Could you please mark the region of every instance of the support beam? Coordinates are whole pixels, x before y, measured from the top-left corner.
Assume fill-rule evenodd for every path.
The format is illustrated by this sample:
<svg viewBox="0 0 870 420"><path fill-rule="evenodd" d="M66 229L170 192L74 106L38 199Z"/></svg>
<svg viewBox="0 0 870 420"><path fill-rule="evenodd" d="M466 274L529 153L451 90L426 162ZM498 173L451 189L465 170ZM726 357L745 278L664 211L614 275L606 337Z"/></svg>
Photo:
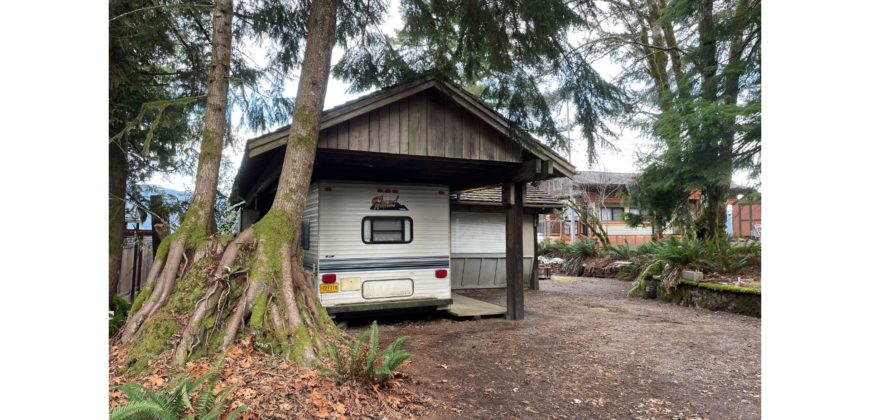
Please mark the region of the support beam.
<svg viewBox="0 0 870 420"><path fill-rule="evenodd" d="M553 177L553 162L537 159L533 159L524 162L513 168L500 168L471 175L465 175L450 183L451 188L451 192L459 192L471 189L486 188L496 186L505 182L528 182L549 179Z"/></svg>
<svg viewBox="0 0 870 420"><path fill-rule="evenodd" d="M530 290L540 290L539 276L538 272L539 266L538 258L539 252L538 239L537 241L538 233L538 226L541 216L541 215L536 214L533 223L533 259L529 286Z"/></svg>
<svg viewBox="0 0 870 420"><path fill-rule="evenodd" d="M524 320L523 269L523 208L526 186L525 182L509 182L503 184L503 203L506 207L506 270L507 310L506 319L513 320ZM509 204L507 198L513 198Z"/></svg>

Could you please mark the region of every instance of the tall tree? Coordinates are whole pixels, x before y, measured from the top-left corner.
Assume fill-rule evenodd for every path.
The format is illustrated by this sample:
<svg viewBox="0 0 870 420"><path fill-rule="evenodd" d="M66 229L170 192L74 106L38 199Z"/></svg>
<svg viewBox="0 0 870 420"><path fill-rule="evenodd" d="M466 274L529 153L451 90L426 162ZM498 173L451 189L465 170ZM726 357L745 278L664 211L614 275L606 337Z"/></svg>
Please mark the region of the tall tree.
<svg viewBox="0 0 870 420"><path fill-rule="evenodd" d="M201 249L201 261L207 261L208 247L205 240L209 233L207 219L212 216L204 204L213 201L216 165L219 161L221 122L226 112L227 84L232 7L229 0L215 3L212 72L209 82L209 104L194 198L181 226L158 254L154 269L149 274L149 287L134 304L134 313L128 320L120 340L131 345L131 363L142 363L140 359L154 356L154 335L168 339L164 334L178 329L177 315L187 320L181 339L176 348L176 360L181 364L210 331L205 331L207 324L221 328L218 349L224 349L235 341L243 322L247 319L251 330L257 333L258 343L267 342L300 361L311 361L329 335L336 334L334 326L311 290L309 280L302 269L297 228L310 179L328 76L332 47L336 39L337 1L314 1L307 12L306 41L290 136L279 183L279 190L270 212L259 222L236 237L220 254L220 260L209 281L176 287L176 278L186 251L191 247ZM242 293L231 296L232 283L223 281L227 269L234 267L241 251L255 241L254 256L239 262L248 275ZM222 318L215 310L227 305L232 305L232 310ZM191 281L190 273L182 274L182 282ZM345 33L354 32L346 26Z"/></svg>
<svg viewBox="0 0 870 420"><path fill-rule="evenodd" d="M199 128L194 122L196 115L189 106L204 97L204 52L206 38L199 34L193 23L203 11L202 6L183 1L173 2L162 7L154 7L150 1L121 1L111 0L109 7L109 174L109 298L117 292L126 203L131 196L143 201L138 188L140 182L158 171L176 171L184 165L185 155L178 152L198 134Z"/></svg>
<svg viewBox="0 0 870 420"><path fill-rule="evenodd" d="M124 202L146 203L144 184L157 173L173 173L194 176L199 164L199 145L202 135L212 38L208 23L211 6L192 0L171 0L157 4L150 0L114 1L110 1L110 98L110 297L116 288L122 238ZM293 102L284 96L283 87L289 72L300 63L298 39L304 38L307 5L282 1L243 2L233 13L240 18L233 21L233 42L229 65L233 77L230 82L227 108L240 111L240 125L258 131L274 124L286 124L293 109ZM267 56L265 60L255 60L246 53L252 43ZM224 131L224 146L234 145L230 130ZM225 181L228 169L224 163L221 179ZM225 199L208 207L225 207Z"/></svg>
<svg viewBox="0 0 870 420"><path fill-rule="evenodd" d="M140 296L148 297L128 320L121 338L123 342L131 341L141 325L163 307L173 290L180 263L187 249L200 246L214 230L214 204L226 125L232 32L233 0L216 0L213 13L212 50L204 126L199 155L194 196L178 230L161 243L146 282L149 286Z"/></svg>
<svg viewBox="0 0 870 420"><path fill-rule="evenodd" d="M574 113L571 120L582 128L583 137L587 141L590 160L595 160L596 145L609 145L613 135L605 122L625 113L630 107L621 89L603 79L593 68L579 48L571 42L571 34L589 27L586 15L594 10L588 2L575 2L515 0L494 2L475 0L407 0L400 5L405 24L396 38L374 31L361 38L336 65L335 73L340 77L351 81L353 90L361 90L398 83L424 72L434 72L460 85L475 87L481 99L500 112L517 127L536 135L555 147L567 150L568 142L555 123L553 116L559 103L571 102Z"/></svg>
<svg viewBox="0 0 870 420"><path fill-rule="evenodd" d="M684 202L692 191L700 190L704 209L695 224L699 236L719 241L725 237L725 210L732 174L737 168L759 173L761 95L760 91L761 1L741 0L672 0L653 0L641 2L630 0L604 1L594 38L587 44L590 51L608 51L625 69L622 84L639 87L631 92L643 106L635 119L662 147L647 163L646 186L653 189L657 198L671 197ZM659 209L680 209L679 203L672 203ZM682 190L682 194L673 194L674 189ZM668 174L658 178L654 174Z"/></svg>

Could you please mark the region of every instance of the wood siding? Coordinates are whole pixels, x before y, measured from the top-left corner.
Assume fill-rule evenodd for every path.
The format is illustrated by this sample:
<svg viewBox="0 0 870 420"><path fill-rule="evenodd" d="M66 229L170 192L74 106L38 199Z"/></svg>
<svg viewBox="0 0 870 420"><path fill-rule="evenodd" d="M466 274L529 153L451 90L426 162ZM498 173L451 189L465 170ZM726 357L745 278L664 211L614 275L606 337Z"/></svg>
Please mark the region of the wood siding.
<svg viewBox="0 0 870 420"><path fill-rule="evenodd" d="M506 242L505 215L503 211L498 213L451 212L451 238L450 273L452 289L504 288L506 284L506 259L505 250ZM534 248L533 226L537 217L531 215L523 215L523 281L525 286L529 286L532 275Z"/></svg>
<svg viewBox="0 0 870 420"><path fill-rule="evenodd" d="M321 132L318 142L318 148L373 152L393 154L510 162L522 162L522 152L521 147L487 125L482 123L479 118L465 111L434 92L424 91L340 123Z"/></svg>

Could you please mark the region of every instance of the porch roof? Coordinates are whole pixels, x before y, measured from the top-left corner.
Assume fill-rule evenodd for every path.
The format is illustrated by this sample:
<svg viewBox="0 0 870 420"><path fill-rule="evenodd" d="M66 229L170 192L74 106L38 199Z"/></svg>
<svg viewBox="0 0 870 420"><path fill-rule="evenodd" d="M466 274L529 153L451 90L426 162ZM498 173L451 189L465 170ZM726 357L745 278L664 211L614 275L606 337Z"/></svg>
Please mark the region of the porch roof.
<svg viewBox="0 0 870 420"><path fill-rule="evenodd" d="M554 151L511 123L472 94L458 86L433 76L427 76L413 81L385 88L324 111L312 180L327 178L344 178L384 182L395 181L446 184L454 192L498 185L502 182L539 180L573 175L574 167ZM290 126L286 126L249 140L233 188L232 201L247 200L276 182ZM467 143L471 132L473 144Z"/></svg>

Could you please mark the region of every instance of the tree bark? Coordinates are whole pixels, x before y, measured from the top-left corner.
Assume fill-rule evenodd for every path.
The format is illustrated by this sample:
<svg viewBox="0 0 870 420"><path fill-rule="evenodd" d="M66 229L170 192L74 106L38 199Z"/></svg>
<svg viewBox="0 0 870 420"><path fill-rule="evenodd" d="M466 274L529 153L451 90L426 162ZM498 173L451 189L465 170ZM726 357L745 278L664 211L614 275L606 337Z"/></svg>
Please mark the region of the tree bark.
<svg viewBox="0 0 870 420"><path fill-rule="evenodd" d="M253 334L255 343L273 348L289 358L302 363L313 361L320 350L338 331L317 299L312 287L313 279L303 270L299 234L304 205L310 183L330 67L331 53L335 40L337 0L314 1L311 6L308 24L308 35L296 98L296 104L275 199L268 213L225 250L219 265L222 269L231 265L241 245L251 239L257 242L244 290L235 301L226 305L232 309L219 321L223 332L219 350L224 351L243 334ZM220 304L222 285L212 284L206 295L198 302L175 353L175 364L182 365L204 333L204 320L215 315L214 308Z"/></svg>
<svg viewBox="0 0 870 420"><path fill-rule="evenodd" d="M109 141L109 217L108 221L109 239L109 304L112 308L112 297L117 294L120 275L123 240L123 232L125 224L125 206L127 175L127 156L124 148L125 144L124 140Z"/></svg>
<svg viewBox="0 0 870 420"><path fill-rule="evenodd" d="M217 0L214 5L213 20L212 53L208 83L203 135L199 156L194 193L190 205L178 230L162 243L148 276L151 292L139 310L129 317L121 338L122 342L127 343L132 341L140 327L145 323L162 307L173 292L178 269L188 247L201 247L214 230L214 209L226 124L226 113L228 101L229 74L232 34L233 0Z"/></svg>

